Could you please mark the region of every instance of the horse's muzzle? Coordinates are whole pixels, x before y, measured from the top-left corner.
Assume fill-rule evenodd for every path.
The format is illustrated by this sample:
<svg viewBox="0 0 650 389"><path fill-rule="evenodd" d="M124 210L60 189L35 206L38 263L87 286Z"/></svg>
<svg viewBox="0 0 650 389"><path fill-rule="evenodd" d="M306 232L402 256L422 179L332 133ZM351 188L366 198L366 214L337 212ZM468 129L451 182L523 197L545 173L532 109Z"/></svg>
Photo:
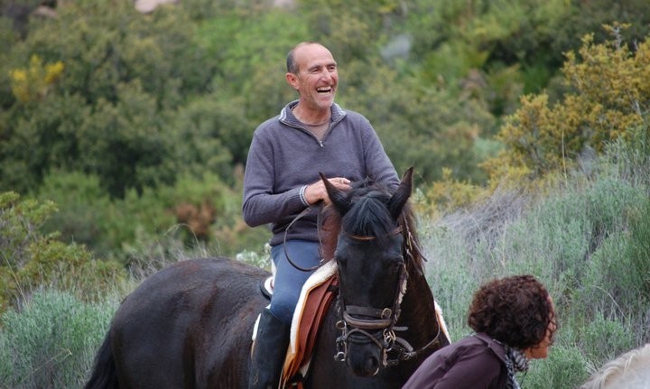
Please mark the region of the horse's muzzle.
<svg viewBox="0 0 650 389"><path fill-rule="evenodd" d="M373 345L367 345L368 350L363 352L359 351L352 351L356 348L352 347L346 360L348 365L356 376L367 377L375 376L380 371L380 356L378 352L379 350Z"/></svg>
<svg viewBox="0 0 650 389"><path fill-rule="evenodd" d="M356 376L365 377L370 377L376 375L382 366L382 361L383 347L379 347L375 336L369 334L363 335L356 333L348 338L347 353L345 360L348 365Z"/></svg>

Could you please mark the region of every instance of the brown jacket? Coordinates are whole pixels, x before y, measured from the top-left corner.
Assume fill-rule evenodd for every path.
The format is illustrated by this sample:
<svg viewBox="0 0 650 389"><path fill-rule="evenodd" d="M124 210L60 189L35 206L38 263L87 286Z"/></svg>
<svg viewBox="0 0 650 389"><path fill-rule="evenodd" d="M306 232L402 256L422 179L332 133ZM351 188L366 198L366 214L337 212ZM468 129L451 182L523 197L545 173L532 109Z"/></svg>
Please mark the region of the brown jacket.
<svg viewBox="0 0 650 389"><path fill-rule="evenodd" d="M462 339L454 344L444 347L428 357L401 389L501 389L507 386L507 369L505 361L505 347L484 334L476 334Z"/></svg>

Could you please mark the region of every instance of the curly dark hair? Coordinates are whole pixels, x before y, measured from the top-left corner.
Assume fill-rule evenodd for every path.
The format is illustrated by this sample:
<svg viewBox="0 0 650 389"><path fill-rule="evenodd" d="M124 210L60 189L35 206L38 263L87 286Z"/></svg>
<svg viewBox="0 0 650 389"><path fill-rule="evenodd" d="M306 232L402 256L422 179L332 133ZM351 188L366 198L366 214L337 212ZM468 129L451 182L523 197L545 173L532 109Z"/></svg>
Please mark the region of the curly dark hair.
<svg viewBox="0 0 650 389"><path fill-rule="evenodd" d="M484 333L496 340L516 349L524 349L537 345L545 339L550 322L555 322L555 316L552 302L549 299L549 294L543 284L531 275L517 275L491 281L483 285L474 295L468 314L468 324L474 331Z"/></svg>

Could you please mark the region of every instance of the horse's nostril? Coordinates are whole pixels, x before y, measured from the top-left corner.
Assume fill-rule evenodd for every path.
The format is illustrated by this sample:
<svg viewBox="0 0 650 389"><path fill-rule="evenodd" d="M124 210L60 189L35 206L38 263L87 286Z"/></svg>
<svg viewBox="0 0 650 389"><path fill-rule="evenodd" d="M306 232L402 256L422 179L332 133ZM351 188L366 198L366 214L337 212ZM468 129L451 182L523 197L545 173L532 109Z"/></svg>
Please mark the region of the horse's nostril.
<svg viewBox="0 0 650 389"><path fill-rule="evenodd" d="M379 370L379 361L376 357L372 357L367 359L365 369L369 376L373 376L377 374Z"/></svg>
<svg viewBox="0 0 650 389"><path fill-rule="evenodd" d="M356 360L357 363L354 362L354 358L350 358L346 359L348 365L353 371L356 376L363 377L371 377L377 375L380 369L379 359L375 356L366 356L366 357Z"/></svg>

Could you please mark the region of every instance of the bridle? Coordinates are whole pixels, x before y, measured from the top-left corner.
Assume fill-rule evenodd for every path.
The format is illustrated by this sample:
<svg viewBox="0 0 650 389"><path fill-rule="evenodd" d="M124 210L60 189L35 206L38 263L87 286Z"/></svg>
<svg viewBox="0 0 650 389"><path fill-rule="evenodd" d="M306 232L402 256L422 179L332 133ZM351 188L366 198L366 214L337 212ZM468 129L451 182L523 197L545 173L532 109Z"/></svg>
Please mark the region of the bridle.
<svg viewBox="0 0 650 389"><path fill-rule="evenodd" d="M334 357L335 361L346 361L349 343L374 343L380 350L381 360L379 365L383 368L396 365L401 361L409 360L415 357L432 346L440 343L439 337L441 332L441 325L437 322L437 334L431 341L421 348L414 351L413 347L404 339L395 333L408 330L408 328L396 326L401 310L401 303L407 288L408 273L406 269L406 263L403 259L399 269L398 282L391 307L380 308L364 307L352 305L346 305L339 291L337 301L337 309L341 314L341 319L336 324L337 329L341 331L341 335L336 340L337 351ZM372 241L376 237L368 236L347 235L352 239L362 241ZM409 260L413 260L409 241L405 252ZM389 233L393 235L401 234L403 230L401 225ZM398 353L394 358L389 358L389 353ZM408 225L405 224L409 236ZM356 317L363 315L363 319Z"/></svg>
<svg viewBox="0 0 650 389"><path fill-rule="evenodd" d="M419 247L413 243L411 232L405 221L388 234L391 235L404 234L406 241L403 258L399 271L399 277L392 306L379 309L370 307L364 307L345 304L339 290L336 308L341 314L341 320L337 321L336 328L341 331L341 335L336 339L336 352L334 359L341 362L346 361L349 343L365 343L372 342L379 348L381 357L380 366L382 368L398 365L400 361L409 361L435 345L440 345L441 325L436 317L437 333L429 342L419 349L415 350L405 339L397 336L396 332L404 332L409 328L396 326L400 313L402 300L406 292L408 276L404 256L410 261L414 261L413 255L414 251L422 256ZM289 263L298 270L308 272L318 269L324 263L324 257L319 264L311 268L303 268L292 261L286 248L287 233L295 222L310 212L311 207L307 207L292 220L285 231L284 242L285 255ZM372 241L376 237L345 234L351 239L359 241ZM320 238L320 210L319 208L318 234ZM397 353L395 357L389 359L389 353ZM354 316L370 317L362 319Z"/></svg>
<svg viewBox="0 0 650 389"><path fill-rule="evenodd" d="M390 307L380 308L365 307L345 304L342 293L338 293L337 304L337 309L341 314L341 320L337 321L336 328L342 332L336 341L337 351L334 357L335 361L346 361L349 343L374 343L380 350L381 359L380 363L383 368L391 363L388 359L388 351L392 350L397 338L395 334L395 325L399 318L401 301L406 291L407 277L403 258L399 268L397 289ZM371 241L376 237L348 235L352 239L362 241ZM401 226L390 233L395 234L401 233ZM356 317L363 315L363 319Z"/></svg>

